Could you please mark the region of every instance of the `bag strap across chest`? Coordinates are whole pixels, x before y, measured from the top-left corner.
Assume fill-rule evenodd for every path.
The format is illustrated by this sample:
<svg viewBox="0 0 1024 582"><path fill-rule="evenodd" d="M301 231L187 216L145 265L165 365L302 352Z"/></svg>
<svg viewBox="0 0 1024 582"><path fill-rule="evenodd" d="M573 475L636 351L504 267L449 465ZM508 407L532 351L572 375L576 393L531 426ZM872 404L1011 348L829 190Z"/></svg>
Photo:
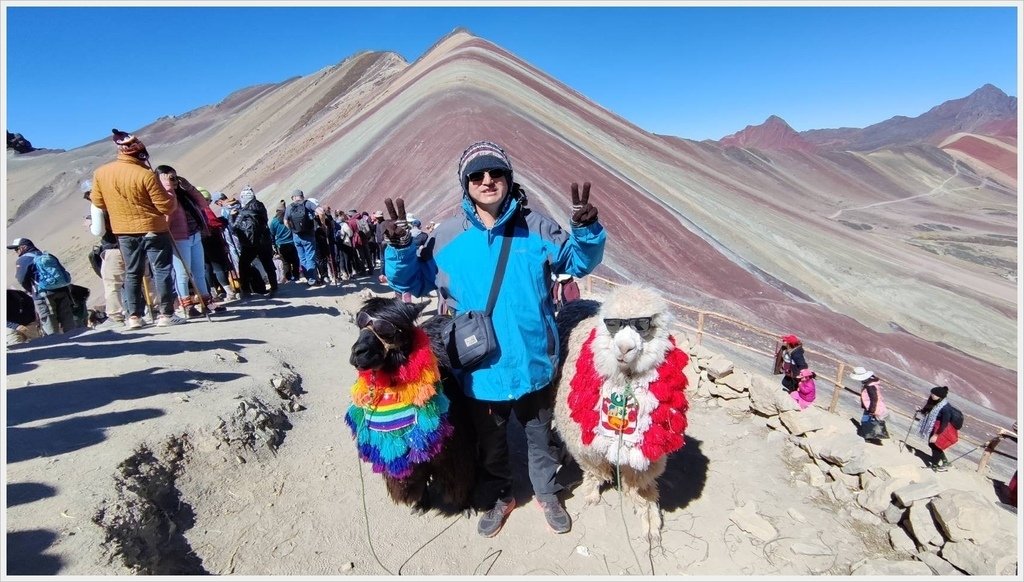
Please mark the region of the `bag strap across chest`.
<svg viewBox="0 0 1024 582"><path fill-rule="evenodd" d="M518 213L515 218L511 219L506 223L502 236L502 245L491 288L485 312L487 316L491 316L496 301L497 295L501 285L506 268L515 224L518 218Z"/></svg>

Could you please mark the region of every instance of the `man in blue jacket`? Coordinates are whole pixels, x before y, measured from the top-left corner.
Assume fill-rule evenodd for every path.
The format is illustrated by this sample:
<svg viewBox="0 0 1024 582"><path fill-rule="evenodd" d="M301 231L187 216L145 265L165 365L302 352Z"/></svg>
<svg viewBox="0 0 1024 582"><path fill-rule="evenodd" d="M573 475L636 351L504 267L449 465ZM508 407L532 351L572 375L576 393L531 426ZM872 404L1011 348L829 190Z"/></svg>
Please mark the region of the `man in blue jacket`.
<svg viewBox="0 0 1024 582"><path fill-rule="evenodd" d="M517 502L512 494L512 480L507 439L508 419L513 412L525 429L528 446L528 470L536 498L551 529L557 533L569 532L571 521L556 495L562 487L554 481L558 463L549 449L553 402L551 383L559 359L559 344L550 289L551 274L566 273L579 278L592 272L602 260L606 234L589 199L590 184L585 182L581 196L576 183L571 184L573 204L569 231L564 231L556 221L526 207L526 195L513 178L512 164L504 151L492 142L477 142L464 151L457 167L462 189L462 214L443 221L434 231L418 255L412 240L402 199L385 201L391 219L383 224L388 245L384 253L384 272L393 289L422 297L437 288L440 301L454 314L486 307L507 224L513 224L511 248L491 318L499 348L471 369L455 370L468 398L478 437L480 467L476 503L487 508L478 523L478 534L489 538L497 534Z"/></svg>

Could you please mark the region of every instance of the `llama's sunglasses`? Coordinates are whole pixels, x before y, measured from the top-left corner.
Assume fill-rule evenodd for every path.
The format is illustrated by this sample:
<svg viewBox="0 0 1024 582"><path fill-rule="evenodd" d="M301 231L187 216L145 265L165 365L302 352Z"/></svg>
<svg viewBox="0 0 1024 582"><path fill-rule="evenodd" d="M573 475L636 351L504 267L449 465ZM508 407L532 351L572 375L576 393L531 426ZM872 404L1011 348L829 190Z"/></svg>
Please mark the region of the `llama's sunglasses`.
<svg viewBox="0 0 1024 582"><path fill-rule="evenodd" d="M648 332L652 326L652 317L640 317L627 319L609 318L603 320L608 330L613 334L628 326L633 328L636 332L643 333Z"/></svg>
<svg viewBox="0 0 1024 582"><path fill-rule="evenodd" d="M356 317L356 322L359 329L363 329L370 327L373 332L382 338L393 339L398 335L398 329L396 325L389 321L382 319L373 318L363 311L359 311Z"/></svg>
<svg viewBox="0 0 1024 582"><path fill-rule="evenodd" d="M498 180L506 176L508 172L504 169L498 168L497 169L493 169L474 172L468 175L468 180L472 182L479 182L483 180L485 173L490 175L492 180Z"/></svg>

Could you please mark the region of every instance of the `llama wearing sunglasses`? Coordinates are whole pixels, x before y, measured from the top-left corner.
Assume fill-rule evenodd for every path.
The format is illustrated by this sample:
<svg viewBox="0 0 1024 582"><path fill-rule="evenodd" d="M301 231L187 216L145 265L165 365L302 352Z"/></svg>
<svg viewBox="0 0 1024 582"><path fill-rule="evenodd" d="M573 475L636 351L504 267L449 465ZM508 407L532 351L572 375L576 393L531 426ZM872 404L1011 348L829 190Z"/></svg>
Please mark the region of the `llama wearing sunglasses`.
<svg viewBox="0 0 1024 582"><path fill-rule="evenodd" d="M689 357L678 348L668 329L674 319L665 300L649 288L632 285L613 289L602 305L589 299L566 304L557 317L559 336L561 342L560 371L556 381L554 424L568 451L583 471L582 493L587 505L596 505L601 499L600 486L607 481L622 489L623 499L632 499L640 516L642 532L652 543L660 541L661 519L657 479L665 472L667 456L683 446L688 404L685 393L687 382L683 372Z"/></svg>
<svg viewBox="0 0 1024 582"><path fill-rule="evenodd" d="M474 438L461 389L450 373L450 365L440 336L447 318L436 316L418 326L416 322L424 305L408 304L398 299L372 298L366 301L355 318L360 334L351 349L350 362L360 373L350 392L352 401L344 420L355 438L360 458L372 465L374 472L382 474L389 494L394 502L411 506L417 514L432 509L450 515L468 510L470 497L475 481Z"/></svg>

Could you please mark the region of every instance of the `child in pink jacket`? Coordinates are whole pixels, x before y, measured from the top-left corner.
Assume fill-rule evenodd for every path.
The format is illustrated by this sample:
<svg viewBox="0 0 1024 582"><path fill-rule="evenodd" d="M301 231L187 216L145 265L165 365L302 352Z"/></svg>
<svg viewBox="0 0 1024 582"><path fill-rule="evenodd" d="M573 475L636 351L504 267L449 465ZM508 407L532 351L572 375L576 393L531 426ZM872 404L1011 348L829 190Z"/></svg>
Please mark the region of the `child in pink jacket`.
<svg viewBox="0 0 1024 582"><path fill-rule="evenodd" d="M796 390L790 393L791 397L796 401L801 410L806 409L814 401L816 396L815 373L809 369L802 369L799 374L799 382Z"/></svg>

